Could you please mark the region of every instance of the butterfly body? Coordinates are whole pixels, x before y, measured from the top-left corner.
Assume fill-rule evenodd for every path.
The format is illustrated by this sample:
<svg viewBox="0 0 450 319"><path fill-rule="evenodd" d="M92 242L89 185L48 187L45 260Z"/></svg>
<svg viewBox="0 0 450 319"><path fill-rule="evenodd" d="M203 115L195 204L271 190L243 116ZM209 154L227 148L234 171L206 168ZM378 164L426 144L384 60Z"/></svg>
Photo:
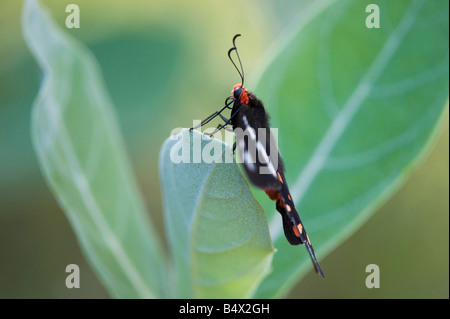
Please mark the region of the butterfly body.
<svg viewBox="0 0 450 319"><path fill-rule="evenodd" d="M276 210L281 214L284 232L289 243L293 245L304 244L310 256L316 271L325 277L316 258L315 253L291 196L285 177L284 168L279 151L270 130L268 115L261 100L243 86L244 80L244 74L241 62L235 44L235 39L241 35L236 35L233 39L233 46L228 53L229 57L242 79L242 83L235 85L231 91L232 95L225 100L225 106L220 110L210 115L195 128L203 126L219 115L225 123L217 127L210 135L214 134L223 128L230 130L227 126L231 125L236 137L236 142L232 149L237 150L247 176L251 183L265 191L269 198L276 202ZM239 69L229 54L235 51L241 67ZM226 108L231 110L230 117L226 118L221 114Z"/></svg>
<svg viewBox="0 0 450 319"><path fill-rule="evenodd" d="M243 162L244 168L251 182L256 186L264 190L269 197L276 202L276 209L281 215L285 236L291 245L297 245L304 244L308 251L313 262L316 272L324 276L316 257L310 241L294 203L287 184L284 173L284 169L278 149L271 134L269 123L269 117L265 110L262 102L253 94L246 89L243 89L240 84L236 84L232 90L232 94L234 102L230 117L233 130L240 129L244 132L251 132L250 134L241 136L236 132L236 141L238 152ZM256 148L254 152L255 156L249 157L254 160L251 164L247 155L245 154L251 152L252 147ZM238 88L240 94L234 94ZM262 168L266 168L266 173L262 172ZM261 139L265 142L260 143ZM242 101L248 102L243 104ZM263 139L261 135L265 135ZM243 94L247 96L242 97Z"/></svg>

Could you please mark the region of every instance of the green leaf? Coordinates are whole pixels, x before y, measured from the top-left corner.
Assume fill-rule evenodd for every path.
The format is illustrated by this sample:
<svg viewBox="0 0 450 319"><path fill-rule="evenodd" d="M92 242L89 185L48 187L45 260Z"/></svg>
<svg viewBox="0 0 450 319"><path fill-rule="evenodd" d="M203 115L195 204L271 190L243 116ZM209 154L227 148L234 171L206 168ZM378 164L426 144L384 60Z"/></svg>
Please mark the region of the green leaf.
<svg viewBox="0 0 450 319"><path fill-rule="evenodd" d="M112 105L105 90L98 67L93 57L87 49L59 28L36 0L26 0L23 12L23 28L26 42L43 71L43 82L38 96L33 107L32 122L33 142L43 174L60 205L66 214L88 259L103 282L113 296L126 298L147 297L163 297L166 293L165 260L153 229L146 216L146 212L129 164Z"/></svg>
<svg viewBox="0 0 450 319"><path fill-rule="evenodd" d="M174 264L174 297L183 298L250 298L257 287L269 270L274 250L270 237L265 213L252 195L236 163L226 161L232 157L231 150L220 141L203 136L197 131L184 130L165 141L160 153L160 177L162 185L166 230ZM198 155L214 154L216 160L209 162Z"/></svg>
<svg viewBox="0 0 450 319"><path fill-rule="evenodd" d="M444 117L448 95L448 1L376 1L380 10L380 29L368 29L365 24L367 1L314 1L292 22L270 51L254 91L261 98L272 117L272 126L278 128L278 141L287 171L287 179L294 199L325 274L333 266L326 264L325 256L358 229L381 204L399 188L429 148ZM283 296L312 266L305 250L291 247L284 238L279 215L274 212L273 203L265 199L265 194L256 194L269 214L272 239L277 250L273 260L273 270L258 289L256 297ZM420 234L411 234L411 239L419 240Z"/></svg>

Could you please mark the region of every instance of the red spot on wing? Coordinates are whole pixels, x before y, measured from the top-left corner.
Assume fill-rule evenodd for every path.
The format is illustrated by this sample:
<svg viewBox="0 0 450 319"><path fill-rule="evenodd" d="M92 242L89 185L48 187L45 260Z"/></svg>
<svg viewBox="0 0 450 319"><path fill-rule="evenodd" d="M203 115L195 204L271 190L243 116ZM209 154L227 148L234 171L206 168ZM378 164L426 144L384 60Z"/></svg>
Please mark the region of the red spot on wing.
<svg viewBox="0 0 450 319"><path fill-rule="evenodd" d="M298 229L300 233L303 233L303 227L301 223L300 222L297 226Z"/></svg>
<svg viewBox="0 0 450 319"><path fill-rule="evenodd" d="M279 172L277 172L278 178L281 183L283 183L283 180Z"/></svg>
<svg viewBox="0 0 450 319"><path fill-rule="evenodd" d="M271 200L273 200L277 201L280 197L279 193L277 192L279 191L264 189L266 190L264 190Z"/></svg>
<svg viewBox="0 0 450 319"><path fill-rule="evenodd" d="M292 226L295 236L300 237L300 234L296 226Z"/></svg>

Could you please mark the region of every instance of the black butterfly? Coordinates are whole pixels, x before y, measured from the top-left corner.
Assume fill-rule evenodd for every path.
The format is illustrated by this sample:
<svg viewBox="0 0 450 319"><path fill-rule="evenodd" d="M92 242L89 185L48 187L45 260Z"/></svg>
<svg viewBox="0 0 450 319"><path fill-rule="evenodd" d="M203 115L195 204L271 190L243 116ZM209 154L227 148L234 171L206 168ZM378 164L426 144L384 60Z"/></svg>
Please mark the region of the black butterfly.
<svg viewBox="0 0 450 319"><path fill-rule="evenodd" d="M208 117L192 130L206 124L219 115L225 123L207 135L211 136L223 129L232 130L227 126L231 125L236 135L236 141L233 146L233 152L237 148L240 157L249 180L256 186L264 190L271 199L276 201L276 208L282 217L283 227L285 235L290 244L295 245L304 244L311 258L316 271L325 277L316 258L314 250L290 194L284 175L284 169L279 152L270 132L269 118L261 101L244 87L244 73L241 61L235 43L236 38L241 34L236 34L233 39L233 46L228 52L228 56L241 77L242 83L234 85L231 94L225 101L225 106ZM230 56L234 50L239 61L240 69ZM226 109L231 109L231 116L227 118L221 114Z"/></svg>

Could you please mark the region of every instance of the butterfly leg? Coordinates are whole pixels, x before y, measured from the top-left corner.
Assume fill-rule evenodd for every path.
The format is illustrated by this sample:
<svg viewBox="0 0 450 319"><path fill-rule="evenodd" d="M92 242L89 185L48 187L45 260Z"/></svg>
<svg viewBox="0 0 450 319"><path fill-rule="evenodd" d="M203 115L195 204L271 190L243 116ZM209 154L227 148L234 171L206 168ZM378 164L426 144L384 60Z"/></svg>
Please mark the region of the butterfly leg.
<svg viewBox="0 0 450 319"><path fill-rule="evenodd" d="M222 128L226 130L226 131L233 132L233 129L229 127L225 126ZM220 124L215 128L219 128L221 125Z"/></svg>
<svg viewBox="0 0 450 319"><path fill-rule="evenodd" d="M205 135L207 135L211 137L212 136L222 129L223 128L227 127L225 126L231 123L231 118L226 122L224 123L226 124L220 125L212 132L210 133L205 133Z"/></svg>
<svg viewBox="0 0 450 319"><path fill-rule="evenodd" d="M219 111L214 112L214 113L209 116L198 125L191 128L190 129L191 132L194 129L200 128L201 127L208 123L216 117L219 116L225 121L226 118L221 115L221 114L226 108L231 109L230 105L233 103L233 100L229 98L228 97L225 101L225 106Z"/></svg>
<svg viewBox="0 0 450 319"><path fill-rule="evenodd" d="M227 119L224 117L223 116L224 121L227 120L224 124L219 126L211 133L204 134L209 136L211 136L210 137L215 134L223 128L227 127L226 126L226 125L231 124L231 120L239 113L240 109L240 106L231 116L229 119Z"/></svg>

